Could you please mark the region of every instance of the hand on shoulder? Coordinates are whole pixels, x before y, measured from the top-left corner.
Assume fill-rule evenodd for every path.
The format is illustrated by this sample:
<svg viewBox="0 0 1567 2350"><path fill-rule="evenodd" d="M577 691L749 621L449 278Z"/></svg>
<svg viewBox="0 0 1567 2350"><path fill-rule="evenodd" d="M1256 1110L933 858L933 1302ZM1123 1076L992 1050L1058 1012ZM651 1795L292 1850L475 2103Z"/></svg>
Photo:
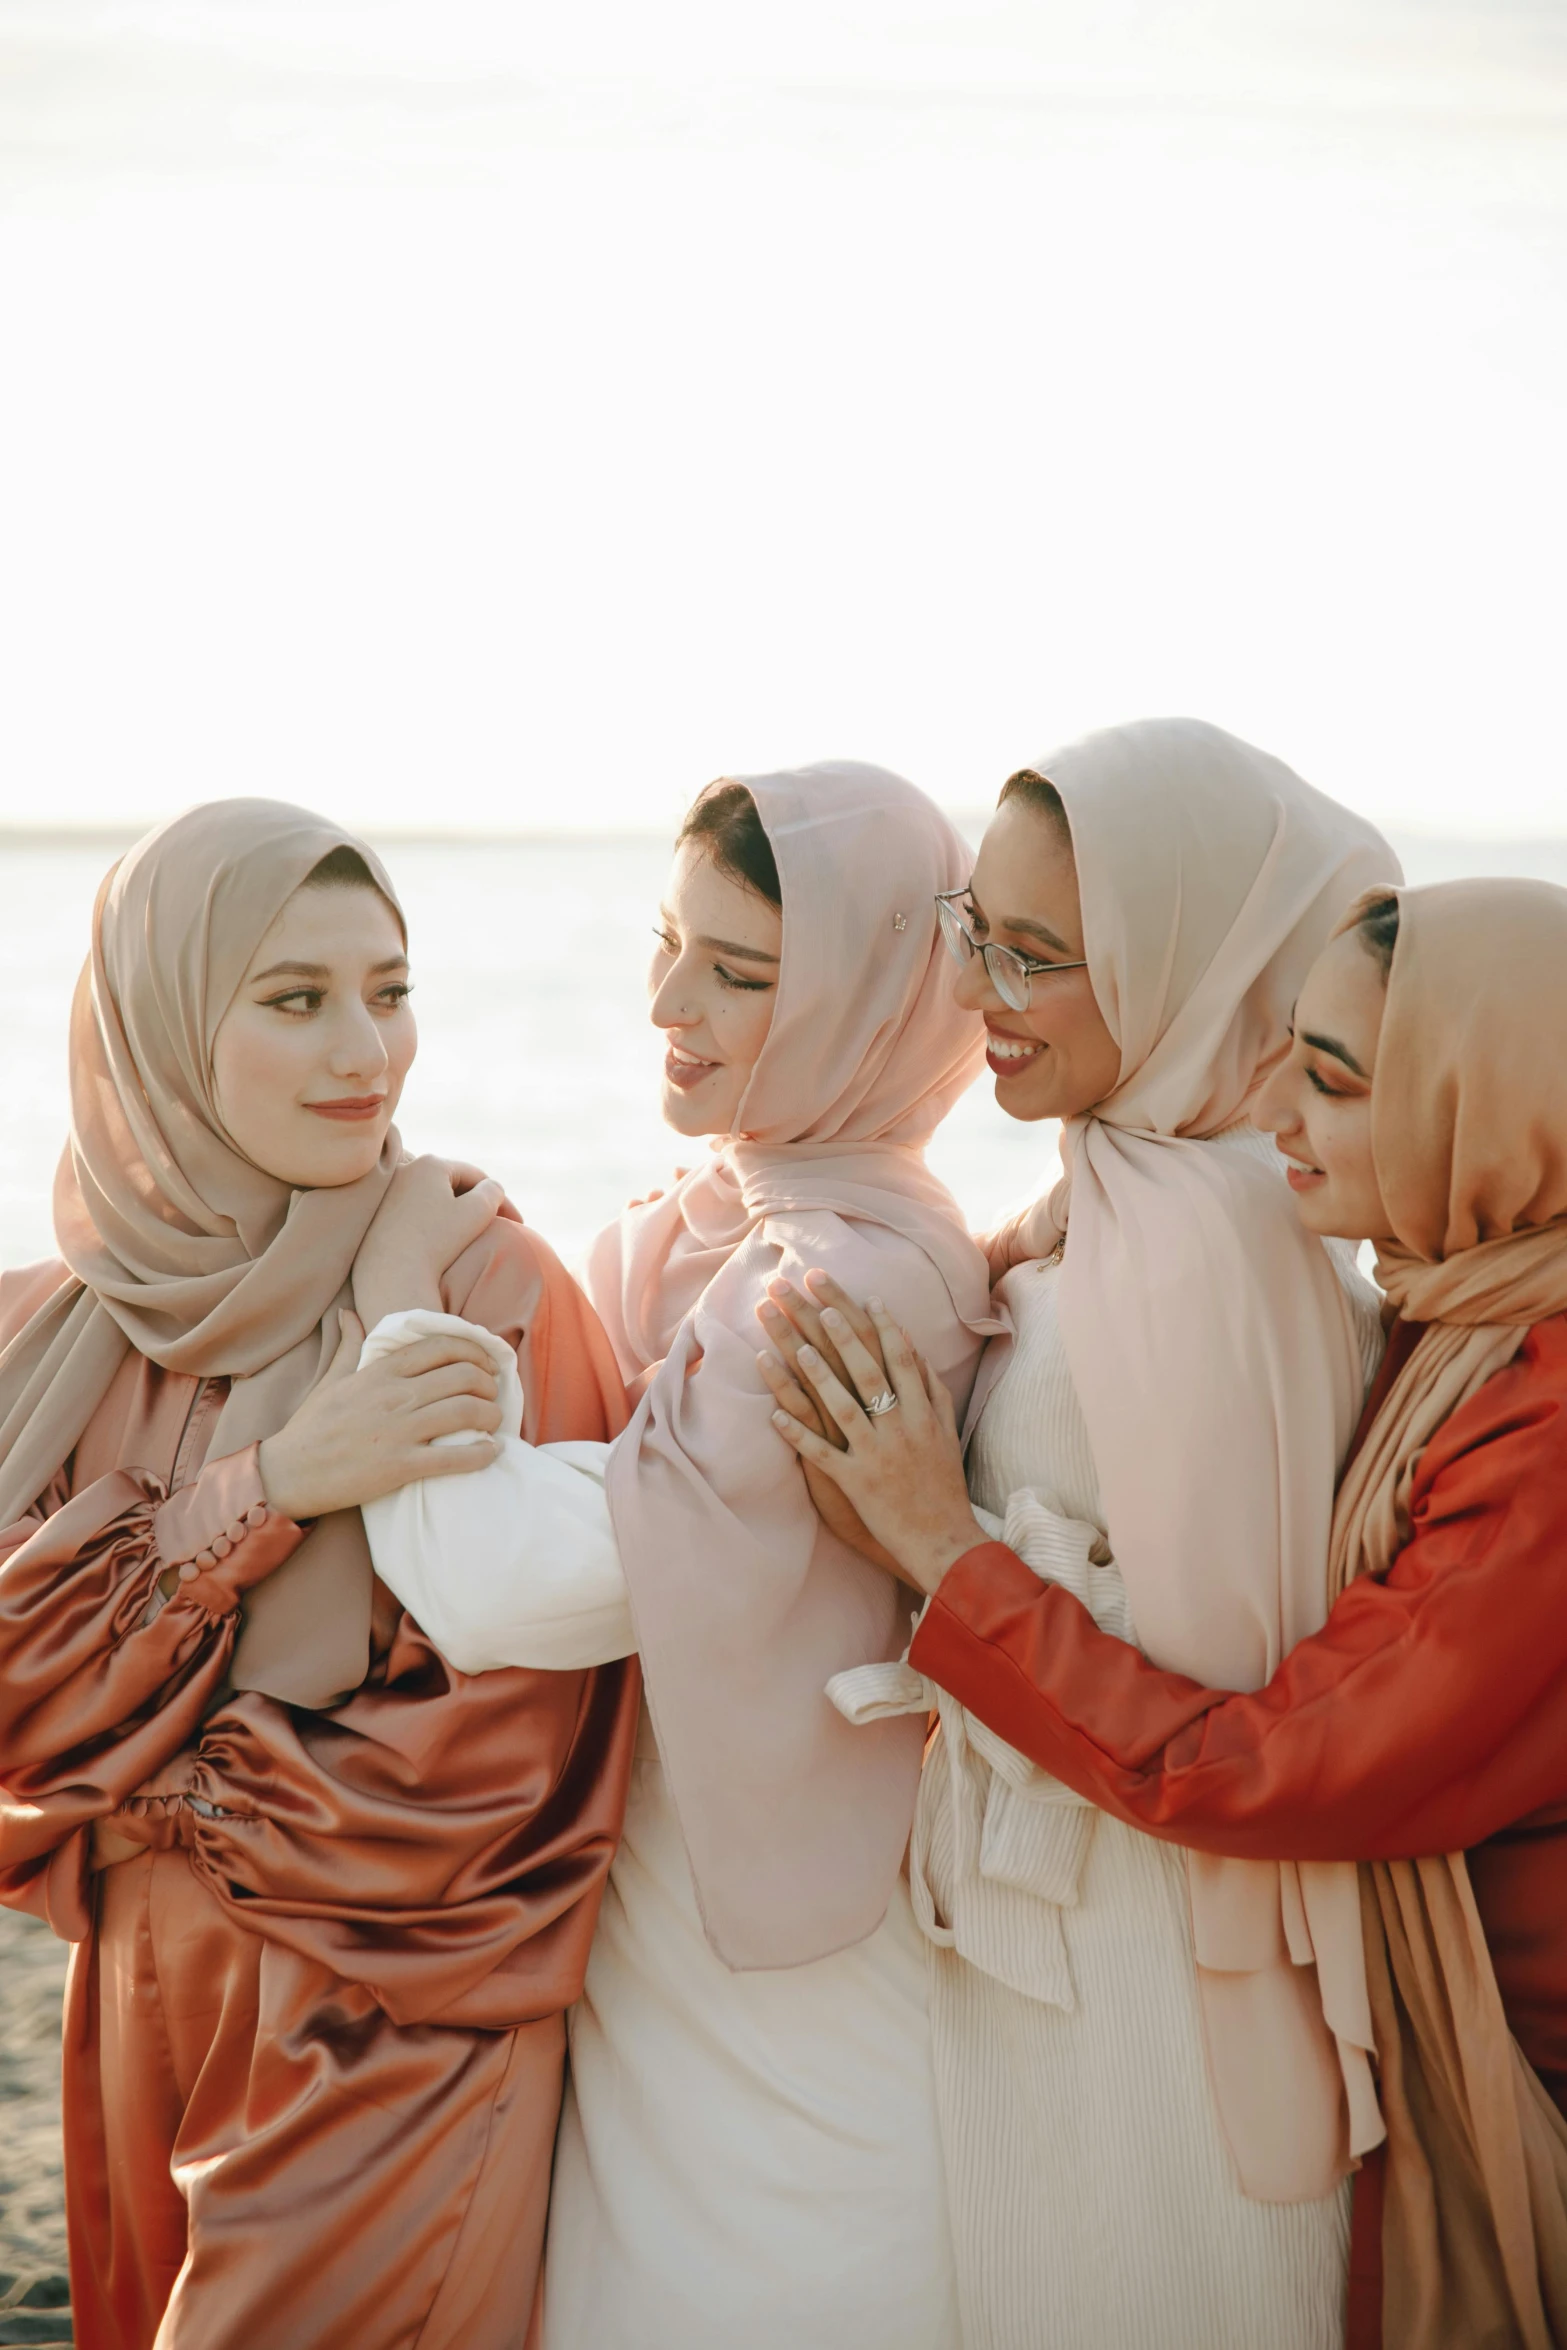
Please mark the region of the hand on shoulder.
<svg viewBox="0 0 1567 2350"><path fill-rule="evenodd" d="M395 1174L356 1258L353 1277L356 1305L366 1328L372 1328L388 1313L415 1308L441 1309L441 1276L495 1221L505 1197L501 1185L471 1165L426 1154L405 1162Z"/></svg>

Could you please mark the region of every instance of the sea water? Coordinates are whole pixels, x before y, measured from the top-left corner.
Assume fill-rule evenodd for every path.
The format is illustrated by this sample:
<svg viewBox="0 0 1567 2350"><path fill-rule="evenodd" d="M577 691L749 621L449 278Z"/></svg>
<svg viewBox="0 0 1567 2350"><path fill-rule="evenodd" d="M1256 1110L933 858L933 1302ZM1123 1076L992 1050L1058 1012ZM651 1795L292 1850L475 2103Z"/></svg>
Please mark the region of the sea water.
<svg viewBox="0 0 1567 2350"><path fill-rule="evenodd" d="M704 1146L672 1135L657 1114L663 1042L647 1021L645 980L669 851L665 840L624 836L387 845L385 852L409 917L420 1047L398 1119L407 1146L475 1160L502 1179L525 1217L571 1262L628 1200L664 1184ZM0 1123L0 1267L53 1254L49 1194L68 1120L67 1035L70 998L85 952L95 891L114 854L112 846L0 843L6 922L0 926L0 1051L6 1113ZM984 1071L938 1131L928 1156L977 1229L1053 1180L1059 1168L1054 1124L1022 1125L1001 1113ZM1411 880L1515 870L1567 882L1567 842L1514 844L1427 840L1399 843Z"/></svg>

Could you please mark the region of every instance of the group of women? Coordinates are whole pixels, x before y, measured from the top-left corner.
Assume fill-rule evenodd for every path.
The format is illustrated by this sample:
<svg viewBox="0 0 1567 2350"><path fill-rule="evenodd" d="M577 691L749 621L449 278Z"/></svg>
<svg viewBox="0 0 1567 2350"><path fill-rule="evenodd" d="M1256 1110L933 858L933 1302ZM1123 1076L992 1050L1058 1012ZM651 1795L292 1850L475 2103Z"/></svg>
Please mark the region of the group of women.
<svg viewBox="0 0 1567 2350"><path fill-rule="evenodd" d="M392 1120L414 1049L404 923L390 876L365 844L289 805L215 801L151 833L105 880L71 1023L72 1129L54 1189L59 1260L0 1278L0 1895L70 1941L63 2090L74 2318L92 2350L1461 2350L1567 2342L1567 892L1524 880L1405 889L1385 841L1275 760L1200 722L1161 720L1100 733L1013 775L976 855L915 788L873 767L827 766L713 785L686 819L658 922L650 985L670 1125L709 1147L599 1236L579 1287L479 1170L405 1156ZM984 1059L1011 1116L1061 1120L1064 1180L995 1233L974 1238L922 1152Z"/></svg>

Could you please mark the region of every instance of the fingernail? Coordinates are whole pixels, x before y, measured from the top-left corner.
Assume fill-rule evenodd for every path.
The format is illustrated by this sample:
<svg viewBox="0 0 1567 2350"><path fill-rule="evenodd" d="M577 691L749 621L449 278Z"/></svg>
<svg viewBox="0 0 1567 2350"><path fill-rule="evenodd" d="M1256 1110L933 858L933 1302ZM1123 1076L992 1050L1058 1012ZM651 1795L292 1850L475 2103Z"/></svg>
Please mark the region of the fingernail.
<svg viewBox="0 0 1567 2350"><path fill-rule="evenodd" d="M866 1302L867 1309L873 1313L886 1311L882 1300L879 1296L872 1295L867 1297Z"/></svg>
<svg viewBox="0 0 1567 2350"><path fill-rule="evenodd" d="M835 1308L829 1307L823 1311L823 1321L826 1326L836 1329L845 1327L844 1318Z"/></svg>
<svg viewBox="0 0 1567 2350"><path fill-rule="evenodd" d="M772 1412L771 1419L774 1425L781 1429L787 1429L790 1424L789 1416L783 1410L779 1409Z"/></svg>
<svg viewBox="0 0 1567 2350"><path fill-rule="evenodd" d="M807 1343L800 1350L800 1360L804 1363L811 1365L818 1363L821 1359L816 1349Z"/></svg>

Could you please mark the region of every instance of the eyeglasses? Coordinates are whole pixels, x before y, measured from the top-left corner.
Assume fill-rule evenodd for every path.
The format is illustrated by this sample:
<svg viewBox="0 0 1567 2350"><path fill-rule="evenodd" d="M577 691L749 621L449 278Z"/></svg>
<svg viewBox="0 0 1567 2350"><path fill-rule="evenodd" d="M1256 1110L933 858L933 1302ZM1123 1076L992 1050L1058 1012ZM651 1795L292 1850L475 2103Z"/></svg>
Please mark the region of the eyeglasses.
<svg viewBox="0 0 1567 2350"><path fill-rule="evenodd" d="M1087 968L1086 959L1073 962L1051 963L1024 954L1013 948L977 942L953 901L968 897L967 888L935 894L942 939L955 961L964 966L978 954L997 993L1009 1008L1021 1012L1030 1008L1032 982L1037 975Z"/></svg>

